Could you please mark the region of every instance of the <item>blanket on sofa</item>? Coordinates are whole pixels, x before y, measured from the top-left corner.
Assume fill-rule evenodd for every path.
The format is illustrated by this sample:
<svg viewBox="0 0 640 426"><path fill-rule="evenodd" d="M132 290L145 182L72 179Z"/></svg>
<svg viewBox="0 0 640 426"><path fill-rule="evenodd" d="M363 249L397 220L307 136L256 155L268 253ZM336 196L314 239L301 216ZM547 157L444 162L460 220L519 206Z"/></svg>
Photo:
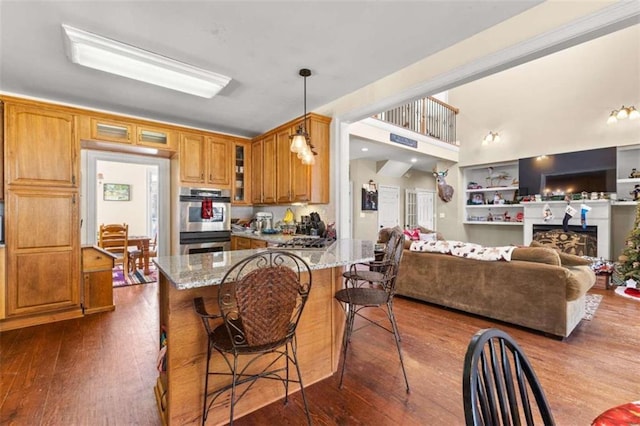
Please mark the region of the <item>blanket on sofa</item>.
<svg viewBox="0 0 640 426"><path fill-rule="evenodd" d="M488 261L496 261L501 260L510 261L512 254L516 246L489 247L485 247L478 244L458 241L448 241L413 241L410 247L410 251L423 252L431 252L449 254L460 257Z"/></svg>

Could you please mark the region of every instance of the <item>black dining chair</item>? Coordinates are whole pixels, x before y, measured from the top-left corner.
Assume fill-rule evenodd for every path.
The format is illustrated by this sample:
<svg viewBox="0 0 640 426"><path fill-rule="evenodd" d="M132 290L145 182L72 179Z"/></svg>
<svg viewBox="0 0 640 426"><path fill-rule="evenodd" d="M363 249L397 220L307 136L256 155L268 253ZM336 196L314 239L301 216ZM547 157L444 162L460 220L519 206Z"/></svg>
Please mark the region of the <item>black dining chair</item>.
<svg viewBox="0 0 640 426"><path fill-rule="evenodd" d="M463 373L463 398L466 426L528 425L541 424L548 426L555 424L546 396L530 363L524 352L510 335L501 330L491 328L481 330L472 337L465 355Z"/></svg>
<svg viewBox="0 0 640 426"><path fill-rule="evenodd" d="M302 258L290 252L273 250L258 253L244 259L236 264L225 274L219 287L218 298L219 314L208 314L202 297L194 298L194 309L202 320L207 334L208 345L202 416L203 425L212 406L221 395L229 395L230 411L230 424L233 424L234 410L236 404L251 388L257 379L277 380L283 383L285 391L284 404L288 402L289 383L299 383L308 424L311 421L298 361L296 343L296 329L311 289L312 278L309 266ZM212 370L211 357L217 351L225 361L218 363L224 368ZM216 383L220 382L219 377L228 377L228 381L214 389L209 389L210 379L217 376ZM291 378L290 365L295 367L297 379ZM264 367L255 372L257 365L262 365L260 359L264 360ZM242 356L246 362L239 363Z"/></svg>
<svg viewBox="0 0 640 426"><path fill-rule="evenodd" d="M361 271L354 268L344 274L345 280L345 287L335 293L335 298L342 303L345 310L346 318L345 332L343 338L342 356L343 360L339 386L342 387L346 363L347 350L354 330L355 318L359 317L393 334L398 352L407 392L409 392L409 385L403 359L400 342L401 338L393 310L393 303L397 274L399 269L404 247L404 237L400 228L393 230L387 244L387 251L389 255L381 261L375 263L375 270L367 270ZM362 310L373 307L383 308L391 325L390 329L362 314Z"/></svg>

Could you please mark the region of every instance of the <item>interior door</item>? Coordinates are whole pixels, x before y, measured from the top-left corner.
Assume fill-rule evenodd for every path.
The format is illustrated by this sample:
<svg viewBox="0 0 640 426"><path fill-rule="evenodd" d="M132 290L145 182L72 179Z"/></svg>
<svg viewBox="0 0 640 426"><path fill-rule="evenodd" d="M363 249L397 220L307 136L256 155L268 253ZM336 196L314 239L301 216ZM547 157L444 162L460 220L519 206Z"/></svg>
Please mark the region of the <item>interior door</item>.
<svg viewBox="0 0 640 426"><path fill-rule="evenodd" d="M416 190L416 214L417 224L428 229L435 230L435 193L431 191L420 190Z"/></svg>
<svg viewBox="0 0 640 426"><path fill-rule="evenodd" d="M399 225L400 210L399 199L399 195L400 191L399 187L380 185L378 187L378 227L381 228L394 227Z"/></svg>

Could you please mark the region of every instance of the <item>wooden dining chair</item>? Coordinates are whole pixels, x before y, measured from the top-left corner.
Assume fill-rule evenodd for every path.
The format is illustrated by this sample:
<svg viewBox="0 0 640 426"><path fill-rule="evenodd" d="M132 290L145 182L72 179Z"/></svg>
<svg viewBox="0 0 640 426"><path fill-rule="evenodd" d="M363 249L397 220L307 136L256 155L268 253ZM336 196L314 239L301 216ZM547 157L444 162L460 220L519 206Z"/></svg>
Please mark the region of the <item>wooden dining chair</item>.
<svg viewBox="0 0 640 426"><path fill-rule="evenodd" d="M468 346L463 365L463 400L466 426L528 425L543 424L547 426L555 425L548 401L530 362L522 349L510 335L499 329L490 328L478 331L472 338Z"/></svg>
<svg viewBox="0 0 640 426"><path fill-rule="evenodd" d="M142 249L140 246L136 248L129 251L129 268L132 270L129 272L135 272L136 268L139 269L143 269L144 267L143 263L144 259ZM149 259L157 257L157 232L156 232L153 239L149 243L148 255Z"/></svg>
<svg viewBox="0 0 640 426"><path fill-rule="evenodd" d="M129 254L128 249L128 224L101 224L99 230L99 240L98 245L105 250L115 255L116 257L114 264L122 264L123 272L125 275L128 271Z"/></svg>

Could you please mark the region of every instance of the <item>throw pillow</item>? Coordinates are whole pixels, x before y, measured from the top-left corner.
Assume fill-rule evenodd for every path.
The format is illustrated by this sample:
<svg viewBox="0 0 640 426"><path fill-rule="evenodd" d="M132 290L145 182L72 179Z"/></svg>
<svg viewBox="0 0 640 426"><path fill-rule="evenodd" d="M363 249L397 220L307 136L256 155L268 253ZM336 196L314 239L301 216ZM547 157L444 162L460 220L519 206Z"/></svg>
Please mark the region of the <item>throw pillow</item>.
<svg viewBox="0 0 640 426"><path fill-rule="evenodd" d="M437 234L435 232L431 232L429 233L419 233L419 240L424 241L435 241L439 238L437 238Z"/></svg>
<svg viewBox="0 0 640 426"><path fill-rule="evenodd" d="M574 266L589 265L593 262L585 258L575 255L563 252L559 249L554 247L546 246L535 240L531 242L530 247L543 247L552 248L558 252L562 266Z"/></svg>

